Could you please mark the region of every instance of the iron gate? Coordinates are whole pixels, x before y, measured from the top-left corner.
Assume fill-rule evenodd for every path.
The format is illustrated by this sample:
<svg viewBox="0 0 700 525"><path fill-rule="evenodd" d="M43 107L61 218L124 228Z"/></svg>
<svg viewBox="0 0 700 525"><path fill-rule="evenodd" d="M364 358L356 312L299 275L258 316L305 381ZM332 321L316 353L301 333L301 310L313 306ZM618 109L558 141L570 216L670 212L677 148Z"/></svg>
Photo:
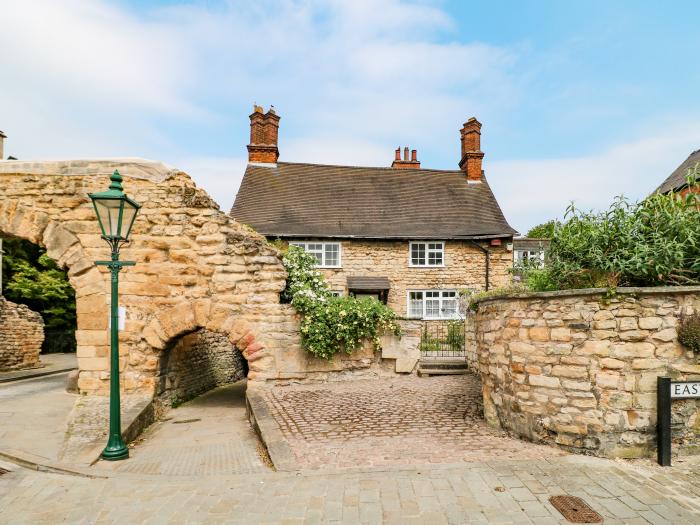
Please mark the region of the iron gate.
<svg viewBox="0 0 700 525"><path fill-rule="evenodd" d="M445 358L462 359L466 360L465 335L465 324L463 320L441 320L439 321L423 321L419 346L421 354L421 358Z"/></svg>

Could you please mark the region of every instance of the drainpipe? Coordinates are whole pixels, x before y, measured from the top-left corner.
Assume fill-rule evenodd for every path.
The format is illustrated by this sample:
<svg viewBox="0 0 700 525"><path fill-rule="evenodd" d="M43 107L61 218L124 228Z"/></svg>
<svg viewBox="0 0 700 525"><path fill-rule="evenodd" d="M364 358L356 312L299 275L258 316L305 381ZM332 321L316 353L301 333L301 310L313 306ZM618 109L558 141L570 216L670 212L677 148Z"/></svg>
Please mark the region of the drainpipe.
<svg viewBox="0 0 700 525"><path fill-rule="evenodd" d="M483 247L476 242L470 239L470 243L484 253L485 257L485 291L489 291L490 260L489 250Z"/></svg>

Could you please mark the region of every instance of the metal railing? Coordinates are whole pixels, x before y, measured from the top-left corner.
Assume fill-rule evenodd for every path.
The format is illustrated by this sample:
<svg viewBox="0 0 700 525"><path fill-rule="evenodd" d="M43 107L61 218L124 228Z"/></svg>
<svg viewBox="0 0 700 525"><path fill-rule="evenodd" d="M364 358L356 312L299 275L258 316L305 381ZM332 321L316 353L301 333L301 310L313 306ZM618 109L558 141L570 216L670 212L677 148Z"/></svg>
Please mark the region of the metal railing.
<svg viewBox="0 0 700 525"><path fill-rule="evenodd" d="M419 346L421 354L421 358L434 358L438 359L443 358L466 359L465 336L465 325L463 320L446 320L444 321L423 321L422 324Z"/></svg>

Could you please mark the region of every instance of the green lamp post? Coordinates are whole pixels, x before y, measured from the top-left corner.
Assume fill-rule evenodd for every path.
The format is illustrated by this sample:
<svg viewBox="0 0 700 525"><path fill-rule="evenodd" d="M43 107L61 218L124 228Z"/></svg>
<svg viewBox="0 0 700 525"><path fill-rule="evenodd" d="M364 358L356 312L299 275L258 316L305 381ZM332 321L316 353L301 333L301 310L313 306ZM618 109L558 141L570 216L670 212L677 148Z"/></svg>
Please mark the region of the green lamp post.
<svg viewBox="0 0 700 525"><path fill-rule="evenodd" d="M111 324L110 393L110 419L108 443L102 453L102 458L106 460L119 460L128 458L129 453L121 435L119 364L118 331L118 273L123 266L133 266L135 262L119 261L120 247L129 242L129 235L140 206L123 192L121 175L115 170L111 178L111 183L108 190L98 193L88 194L93 204L102 233L102 237L111 247L111 261L97 261L96 264L109 267L111 274Z"/></svg>

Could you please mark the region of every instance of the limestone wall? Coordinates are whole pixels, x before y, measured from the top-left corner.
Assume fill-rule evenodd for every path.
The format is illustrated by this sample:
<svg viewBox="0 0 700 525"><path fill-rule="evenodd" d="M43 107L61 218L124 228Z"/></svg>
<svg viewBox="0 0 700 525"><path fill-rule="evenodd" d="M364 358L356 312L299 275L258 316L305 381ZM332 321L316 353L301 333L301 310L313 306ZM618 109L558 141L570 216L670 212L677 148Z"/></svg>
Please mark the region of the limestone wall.
<svg viewBox="0 0 700 525"><path fill-rule="evenodd" d="M679 314L700 311L700 287L622 288L611 298L601 289L543 293L479 301L475 322L475 340L484 397L485 415L489 423L534 441L556 444L574 451L610 457L636 457L654 455L656 435L656 377L666 375L679 379L700 379L699 358L677 342L676 328ZM673 431L674 451L693 452L700 446L700 400L673 401Z"/></svg>
<svg viewBox="0 0 700 525"><path fill-rule="evenodd" d="M389 279L391 286L388 298L388 304L399 316L408 316L407 307L407 291L426 289L464 289L483 290L485 285L485 255L476 247L465 241L445 241L445 267L413 267L409 265L409 241L351 240L340 240L342 269L321 269L327 279L332 290L347 293L347 276L383 276ZM512 252L507 251L505 246L489 247L487 243L481 243L482 247L488 248L490 252L490 287L495 288L509 284L512 278L508 272L513 263Z"/></svg>
<svg viewBox="0 0 700 525"><path fill-rule="evenodd" d="M44 338L44 323L40 314L31 310L27 306L11 302L0 296L0 371L25 369L39 366L39 356Z"/></svg>
<svg viewBox="0 0 700 525"><path fill-rule="evenodd" d="M284 287L285 273L277 252L263 237L234 222L184 173L159 163L134 159L119 160L40 162L0 161L0 234L21 237L46 247L48 255L65 268L76 293L77 323L77 355L80 372L78 384L82 393L106 393L108 389L109 337L108 333L109 277L106 268L94 266L94 261L108 259L108 246L99 236L99 227L86 193L106 190L113 169L120 169L126 193L143 205L134 225L131 244L122 248L122 259L136 262L136 266L124 268L120 275L120 304L126 308L125 328L120 334L121 375L125 392L155 392L161 360L168 345L184 334L203 328L224 335L243 352L249 363L251 381L276 378L278 353L288 348L286 341L297 337L290 332L289 313L278 302L279 293Z"/></svg>

